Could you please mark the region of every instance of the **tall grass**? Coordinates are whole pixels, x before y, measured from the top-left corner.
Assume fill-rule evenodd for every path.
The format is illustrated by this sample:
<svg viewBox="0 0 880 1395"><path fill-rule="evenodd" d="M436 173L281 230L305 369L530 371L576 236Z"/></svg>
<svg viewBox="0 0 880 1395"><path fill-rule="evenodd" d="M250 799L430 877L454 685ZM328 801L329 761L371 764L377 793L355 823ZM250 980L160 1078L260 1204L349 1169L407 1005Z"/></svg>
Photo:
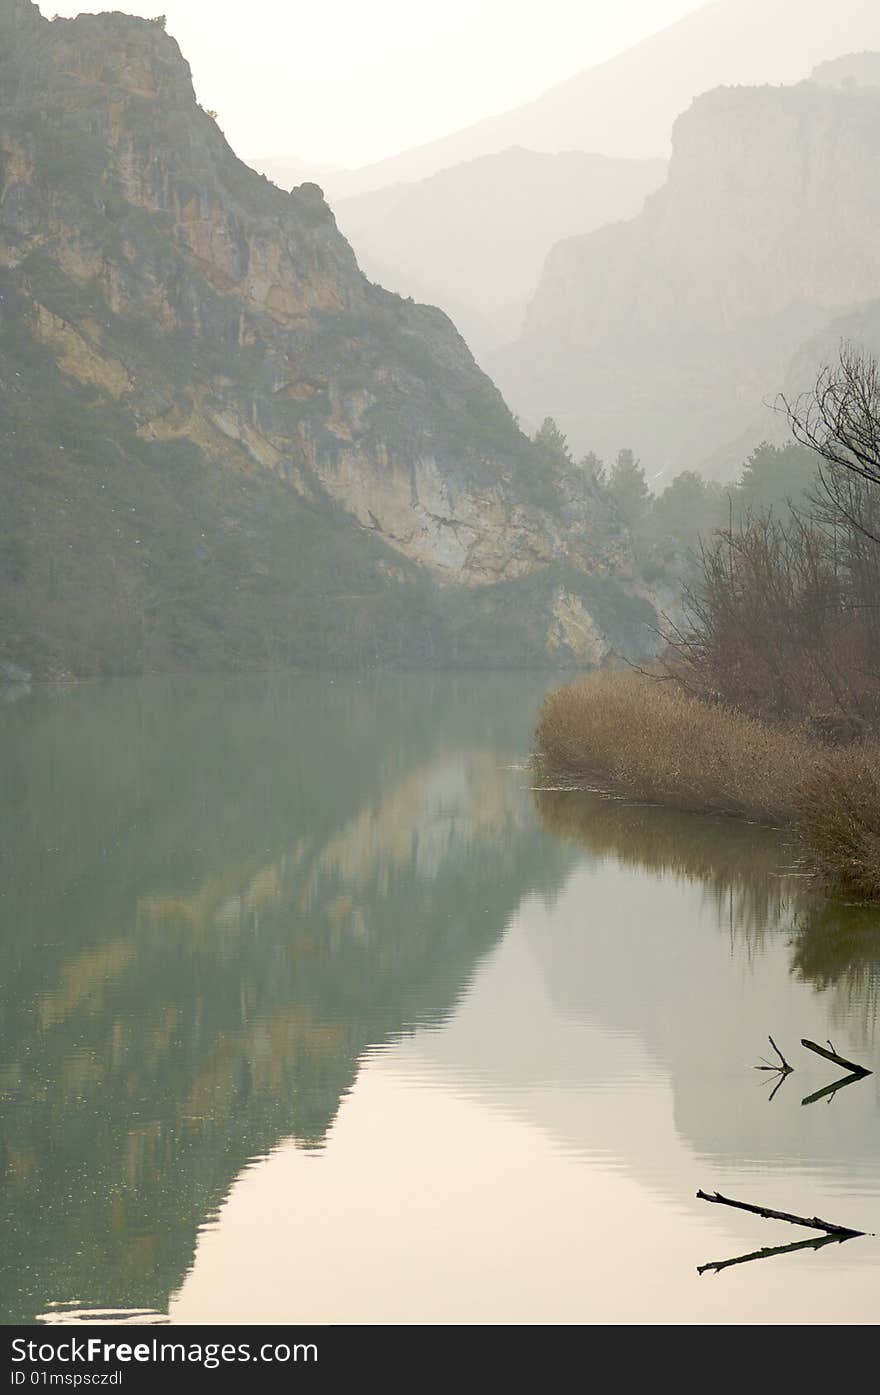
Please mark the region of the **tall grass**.
<svg viewBox="0 0 880 1395"><path fill-rule="evenodd" d="M673 683L634 672L595 674L551 693L543 704L536 729L536 756L546 775L571 783L623 792L631 797L694 812L733 814L767 822L795 824L816 872L832 888L863 899L880 899L880 744L863 742L839 749L826 747L805 727L783 728L691 695Z"/></svg>
<svg viewBox="0 0 880 1395"><path fill-rule="evenodd" d="M777 731L753 718L694 698L672 683L630 672L595 675L552 692L540 711L536 735L537 753L550 771L561 776L612 787L639 798L686 810L738 814L773 821L788 821L795 812L795 792L805 763L815 758L815 747L801 733Z"/></svg>
<svg viewBox="0 0 880 1395"><path fill-rule="evenodd" d="M827 752L816 760L800 782L797 800L797 821L818 872L842 894L860 900L880 900L880 746L872 742Z"/></svg>

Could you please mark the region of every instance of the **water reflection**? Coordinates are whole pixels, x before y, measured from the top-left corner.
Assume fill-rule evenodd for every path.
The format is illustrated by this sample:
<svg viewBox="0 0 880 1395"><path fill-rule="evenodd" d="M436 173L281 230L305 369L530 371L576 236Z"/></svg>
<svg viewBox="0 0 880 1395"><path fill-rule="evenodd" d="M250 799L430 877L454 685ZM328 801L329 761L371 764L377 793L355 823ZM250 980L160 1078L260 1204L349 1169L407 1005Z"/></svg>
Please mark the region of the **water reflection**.
<svg viewBox="0 0 880 1395"><path fill-rule="evenodd" d="M815 1252L828 1246L843 1244L856 1237L852 1235L841 1235L830 1234L814 1238L771 1247L764 1247L751 1253L730 1258L720 1261L710 1261L698 1266L698 1274L709 1272L717 1274L732 1267L757 1261L805 1251Z"/></svg>
<svg viewBox="0 0 880 1395"><path fill-rule="evenodd" d="M584 792L535 789L535 802L544 828L577 843L599 857L610 856L619 863L699 886L738 948L748 956L783 931L791 944L791 971L822 991L833 991L837 997L831 1020L860 1017L865 1040L873 1042L877 1020L880 977L880 913L873 907L847 904L818 894L805 869L797 841L790 832L723 817L701 817Z"/></svg>
<svg viewBox="0 0 880 1395"><path fill-rule="evenodd" d="M692 1277L708 1238L692 1192L729 1175L786 1181L780 1202L808 1212L818 1183L873 1203L879 1129L875 1081L810 1110L799 1099L829 1082L812 1063L797 1061L800 1089L767 1104L750 1068L770 1030L785 1048L833 1034L860 1059L875 1042L880 938L874 913L815 901L786 834L728 820L702 820L571 792L531 791L526 759L540 679L423 677L124 683L33 694L6 710L0 731L3 989L0 1082L4 1105L4 1318L67 1320L94 1310L197 1319L449 1320L464 1302L488 1320L584 1319L615 1294L606 1270L588 1259L608 1198L623 1191L658 1239L654 1283L670 1285L669 1255ZM595 1198L592 1229L571 1219L586 1186ZM515 1157L529 1190L502 1183ZM410 1273L428 1254L434 1269L413 1288ZM516 1256L503 1258L511 1225L520 1233Z"/></svg>
<svg viewBox="0 0 880 1395"><path fill-rule="evenodd" d="M815 897L799 909L794 919L791 963L793 972L821 990L830 992L833 1000L829 1013L832 1023L858 1019L860 1038L873 1047L876 1043L880 986L880 916L875 908L827 901Z"/></svg>
<svg viewBox="0 0 880 1395"><path fill-rule="evenodd" d="M535 789L535 801L542 824L558 836L576 842L598 857L610 856L620 864L698 886L719 918L749 951L760 948L766 937L788 921L793 900L804 894L802 869L798 864L798 848L786 832L730 818L702 817L585 792Z"/></svg>
<svg viewBox="0 0 880 1395"><path fill-rule="evenodd" d="M511 704L498 704L499 682L395 681L381 689L344 680L300 679L291 684L237 683L122 684L40 695L4 734L3 1061L7 1289L3 1312L24 1317L62 1295L83 1304L162 1307L190 1261L197 1227L214 1212L240 1167L287 1135L319 1149L368 1046L447 1014L481 954L497 937L526 887L555 881L565 858L538 849L525 804L503 767L524 744L529 707L521 708L513 741Z"/></svg>

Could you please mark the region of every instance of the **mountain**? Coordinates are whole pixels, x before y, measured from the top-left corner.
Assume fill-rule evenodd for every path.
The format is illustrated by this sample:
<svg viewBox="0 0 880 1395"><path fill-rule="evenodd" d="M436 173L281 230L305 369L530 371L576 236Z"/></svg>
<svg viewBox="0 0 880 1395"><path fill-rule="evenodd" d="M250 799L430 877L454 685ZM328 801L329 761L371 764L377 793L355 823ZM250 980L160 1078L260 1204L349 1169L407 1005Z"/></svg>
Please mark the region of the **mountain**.
<svg viewBox="0 0 880 1395"><path fill-rule="evenodd" d="M159 21L110 14L46 21L28 0L0 0L0 575L0 658L50 675L301 663L545 663L601 657L613 645L639 645L651 606L631 589L628 538L611 501L592 477L526 439L446 315L391 294L366 280L316 185L285 193L236 159L213 118L195 102L189 67Z"/></svg>
<svg viewBox="0 0 880 1395"><path fill-rule="evenodd" d="M828 86L806 81L793 87L720 88L699 98L676 124L668 180L635 219L557 244L547 262L520 341L488 361L508 398L527 419L550 411L579 448L593 448L603 455L631 445L653 469L678 471L717 455L718 470L733 470L748 446L772 432L772 415L762 405L784 386L789 363L802 347L846 314L880 296L880 251L875 234L880 208L880 90L870 86Z"/></svg>
<svg viewBox="0 0 880 1395"><path fill-rule="evenodd" d="M388 288L436 304L451 314L472 350L479 356L512 340L520 332L527 302L536 287L545 256L555 241L634 215L663 179L666 165L660 160L619 160L577 152L547 154L513 148L441 171L427 179L333 202L335 214L367 274Z"/></svg>
<svg viewBox="0 0 880 1395"><path fill-rule="evenodd" d="M407 181L420 180L451 166L515 146L546 152L580 150L627 158L667 158L673 121L699 93L723 84L793 83L805 77L817 63L845 52L880 48L880 9L874 0L841 0L831 7L822 0L716 0L613 58L580 72L521 107L478 122L448 136L337 177L327 186L336 198Z"/></svg>

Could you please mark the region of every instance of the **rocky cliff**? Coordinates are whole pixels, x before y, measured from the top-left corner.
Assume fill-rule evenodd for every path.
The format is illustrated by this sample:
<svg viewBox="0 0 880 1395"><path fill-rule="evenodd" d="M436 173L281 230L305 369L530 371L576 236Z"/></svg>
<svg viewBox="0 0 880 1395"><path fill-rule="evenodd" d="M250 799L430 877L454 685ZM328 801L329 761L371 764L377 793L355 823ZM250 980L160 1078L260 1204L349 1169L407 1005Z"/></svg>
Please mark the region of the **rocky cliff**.
<svg viewBox="0 0 880 1395"><path fill-rule="evenodd" d="M3 511L0 558L5 596L0 653L50 671L310 661L498 662L593 658L635 638L646 604L631 593L626 536L608 499L588 477L532 447L444 314L390 294L364 278L317 185L284 193L236 159L213 117L195 102L189 67L163 25L114 14L48 22L28 0L0 0L0 369ZM581 628L559 620L575 611Z"/></svg>
<svg viewBox="0 0 880 1395"><path fill-rule="evenodd" d="M676 470L694 465L753 426L767 435L769 428L761 403L781 388L787 364L798 345L838 315L880 294L880 251L875 234L880 207L880 92L867 86L838 88L806 82L791 88L722 88L700 97L676 124L668 179L636 219L558 244L548 258L521 343L493 364L502 388L522 411L551 410L579 443L607 451L628 443L654 465Z"/></svg>

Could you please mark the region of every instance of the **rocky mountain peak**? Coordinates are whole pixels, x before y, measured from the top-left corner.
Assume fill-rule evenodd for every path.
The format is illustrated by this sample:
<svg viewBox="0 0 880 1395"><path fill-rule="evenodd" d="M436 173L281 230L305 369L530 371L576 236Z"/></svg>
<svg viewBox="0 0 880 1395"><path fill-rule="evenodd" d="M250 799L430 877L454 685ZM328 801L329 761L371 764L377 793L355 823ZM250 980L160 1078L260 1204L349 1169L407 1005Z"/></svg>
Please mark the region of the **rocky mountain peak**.
<svg viewBox="0 0 880 1395"><path fill-rule="evenodd" d="M25 53L17 55L27 68L41 70L52 91L59 94L73 82L92 87L115 88L144 98L169 102L176 106L194 101L191 71L176 41L165 31L164 16L151 20L120 13L82 14L70 19L59 17L47 22L31 0L0 0L0 29L6 31L6 42L14 49L17 44L24 45ZM39 46L27 45L25 41L39 34Z"/></svg>
<svg viewBox="0 0 880 1395"><path fill-rule="evenodd" d="M44 22L37 5L30 0L0 0L0 32L6 36L7 32L18 30L24 32L35 29Z"/></svg>
<svg viewBox="0 0 880 1395"><path fill-rule="evenodd" d="M651 612L634 581L626 531L608 496L586 473L572 485L565 464L530 443L444 313L392 294L366 279L316 184L285 192L237 159L212 115L196 103L189 66L161 23L112 13L45 22L33 7L0 1L18 21L0 73L0 504L18 588L7 622L7 658L92 672L97 663L167 666L366 659L417 652L423 661L481 659L489 643L507 658L593 659L636 632ZM37 632L50 635L47 658L35 657ZM41 584L24 579L43 568Z"/></svg>

